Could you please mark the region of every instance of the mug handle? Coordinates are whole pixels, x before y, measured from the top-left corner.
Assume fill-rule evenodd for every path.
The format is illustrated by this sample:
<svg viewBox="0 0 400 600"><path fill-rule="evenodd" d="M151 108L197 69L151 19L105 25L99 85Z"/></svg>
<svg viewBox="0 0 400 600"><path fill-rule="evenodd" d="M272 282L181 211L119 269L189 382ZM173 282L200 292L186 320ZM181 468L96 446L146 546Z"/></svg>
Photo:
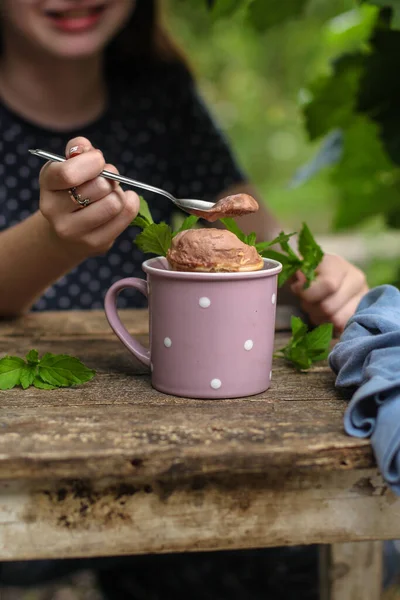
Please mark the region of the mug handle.
<svg viewBox="0 0 400 600"><path fill-rule="evenodd" d="M143 364L150 367L151 362L150 351L132 337L130 335L122 323L118 314L117 307L117 297L122 290L128 288L133 288L139 291L147 298L148 296L147 281L137 278L125 278L113 284L106 293L105 300L105 313L108 321L114 332L120 340L135 357Z"/></svg>

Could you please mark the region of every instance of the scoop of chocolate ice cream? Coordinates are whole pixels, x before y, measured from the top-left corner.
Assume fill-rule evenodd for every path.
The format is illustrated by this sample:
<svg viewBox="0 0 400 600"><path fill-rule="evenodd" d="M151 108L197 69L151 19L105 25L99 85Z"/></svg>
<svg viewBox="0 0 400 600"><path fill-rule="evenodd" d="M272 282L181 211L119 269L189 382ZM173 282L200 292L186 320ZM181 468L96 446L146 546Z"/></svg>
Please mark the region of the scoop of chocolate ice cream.
<svg viewBox="0 0 400 600"><path fill-rule="evenodd" d="M182 271L225 272L259 271L263 266L263 260L255 248L240 241L236 235L227 230L213 229L194 229L183 231L174 237L167 255L168 262L173 270Z"/></svg>
<svg viewBox="0 0 400 600"><path fill-rule="evenodd" d="M210 222L216 221L217 219L227 217L237 217L256 212L259 208L257 201L251 196L241 192L240 194L230 195L218 200L213 207L213 208L206 211L198 210L191 210L190 212Z"/></svg>

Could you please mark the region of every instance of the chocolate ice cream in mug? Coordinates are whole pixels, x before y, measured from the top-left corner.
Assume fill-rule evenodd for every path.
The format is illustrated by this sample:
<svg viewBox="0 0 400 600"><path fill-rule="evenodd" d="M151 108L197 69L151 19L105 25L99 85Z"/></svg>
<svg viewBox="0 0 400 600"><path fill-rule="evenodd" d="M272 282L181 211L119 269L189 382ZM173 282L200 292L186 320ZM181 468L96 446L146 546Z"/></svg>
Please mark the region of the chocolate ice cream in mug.
<svg viewBox="0 0 400 600"><path fill-rule="evenodd" d="M183 272L171 270L166 259L158 257L144 262L143 269L147 275L147 281L135 278L127 278L115 283L108 291L105 301L105 310L110 325L121 341L140 362L150 367L152 386L163 393L193 398L229 398L253 395L265 391L270 385L276 311L277 277L283 266L276 261L265 259L262 270L243 272ZM135 288L149 298L149 313L150 349L148 350L129 334L118 316L116 302L118 293L125 288Z"/></svg>
<svg viewBox="0 0 400 600"><path fill-rule="evenodd" d="M186 230L175 236L167 256L150 259L143 263L143 269L147 276L147 281L135 278L127 278L113 284L105 297L105 312L110 325L121 341L138 360L150 368L153 388L168 394L193 398L229 398L253 395L265 391L270 386L274 337L278 275L282 268L280 262L262 258L254 247L243 243L237 236L227 230L209 229ZM118 293L127 288L135 288L149 298L149 316L150 350L146 348L130 335L120 320L116 306ZM235 211L254 212L258 207L256 201L240 195L229 197L220 203Z"/></svg>

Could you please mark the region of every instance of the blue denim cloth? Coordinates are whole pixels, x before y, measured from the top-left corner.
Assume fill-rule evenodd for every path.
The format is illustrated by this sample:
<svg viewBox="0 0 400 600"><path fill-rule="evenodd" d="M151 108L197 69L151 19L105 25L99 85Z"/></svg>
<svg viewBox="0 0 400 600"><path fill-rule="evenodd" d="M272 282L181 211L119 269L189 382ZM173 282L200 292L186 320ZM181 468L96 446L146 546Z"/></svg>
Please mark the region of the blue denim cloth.
<svg viewBox="0 0 400 600"><path fill-rule="evenodd" d="M370 290L361 301L356 312L350 319L339 342L329 356L330 366L337 375L336 386L340 388L353 388L355 392L347 408L344 419L345 431L350 435L358 437L371 437L371 444L379 467L384 478L396 494L400 494L400 291L393 286L383 285Z"/></svg>

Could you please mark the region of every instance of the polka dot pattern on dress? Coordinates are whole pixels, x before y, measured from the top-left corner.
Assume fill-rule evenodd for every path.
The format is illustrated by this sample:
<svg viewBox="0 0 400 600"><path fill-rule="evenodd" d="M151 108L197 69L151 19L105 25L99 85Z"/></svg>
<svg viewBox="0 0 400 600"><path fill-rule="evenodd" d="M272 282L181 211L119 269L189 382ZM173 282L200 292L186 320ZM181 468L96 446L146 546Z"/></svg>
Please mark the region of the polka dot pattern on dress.
<svg viewBox="0 0 400 600"><path fill-rule="evenodd" d="M127 83L125 78L114 76L109 87L111 101L107 112L95 122L77 131L57 133L27 122L0 103L0 231L29 217L39 209L39 174L44 162L37 157L28 154L28 148L46 148L57 154L64 155L66 143L78 134L90 139L94 146L103 150L106 160L128 176L167 189L177 196L187 197L192 194L207 199L213 199L228 187L246 179L237 166L224 138L195 88L191 79L182 67L172 65L164 67L153 79L147 71L142 81L140 74ZM112 281L128 277L144 277L141 265L146 256L132 243L139 231L136 227L127 227L118 237L110 250L104 254L88 258L54 284L35 304L34 310L59 310L103 308L104 296ZM144 193L155 221L171 223L175 208L160 195ZM147 306L147 299L132 290L127 290L122 294L121 305L138 308Z"/></svg>

